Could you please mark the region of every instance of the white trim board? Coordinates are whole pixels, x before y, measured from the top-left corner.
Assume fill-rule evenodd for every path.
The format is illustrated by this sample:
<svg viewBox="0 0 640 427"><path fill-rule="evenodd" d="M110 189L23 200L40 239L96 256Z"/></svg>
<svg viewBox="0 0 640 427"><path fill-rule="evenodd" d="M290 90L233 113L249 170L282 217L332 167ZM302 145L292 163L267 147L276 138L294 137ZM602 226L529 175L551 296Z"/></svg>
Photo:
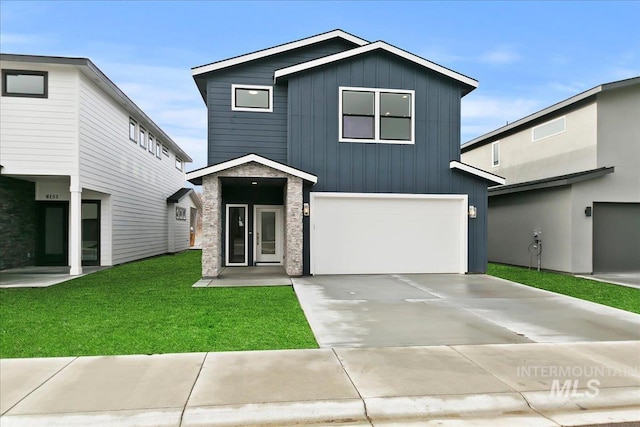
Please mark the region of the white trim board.
<svg viewBox="0 0 640 427"><path fill-rule="evenodd" d="M506 183L506 179L497 175L493 174L458 161L450 161L450 169L457 169L479 177L494 183L498 185L503 185Z"/></svg>
<svg viewBox="0 0 640 427"><path fill-rule="evenodd" d="M369 42L365 40L340 30L334 30L328 32L292 42L287 43L247 54L205 65L194 67L192 69L192 76L196 76L213 71L241 64L250 61L262 58L292 50L335 38L341 38L360 46L365 45Z"/></svg>
<svg viewBox="0 0 640 427"><path fill-rule="evenodd" d="M274 71L274 83L279 78L299 72L331 63L337 61L380 49L403 58L421 66L447 76L470 86L475 89L479 85L478 81L432 62L418 56L386 43L382 41L378 41L366 45L321 58L288 67Z"/></svg>
<svg viewBox="0 0 640 427"><path fill-rule="evenodd" d="M255 154L249 154L242 157L234 159L194 171L190 172L186 174L186 179L191 180L222 171L233 167L242 165L251 162L255 162L290 175L295 176L315 184L318 180L316 176L282 164Z"/></svg>

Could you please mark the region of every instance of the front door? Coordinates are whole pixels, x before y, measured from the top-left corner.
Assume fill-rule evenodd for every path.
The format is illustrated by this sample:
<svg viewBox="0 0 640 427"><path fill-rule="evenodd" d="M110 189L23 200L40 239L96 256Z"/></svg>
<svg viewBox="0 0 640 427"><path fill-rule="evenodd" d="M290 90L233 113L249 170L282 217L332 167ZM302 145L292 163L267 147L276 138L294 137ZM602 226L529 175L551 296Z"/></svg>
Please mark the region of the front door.
<svg viewBox="0 0 640 427"><path fill-rule="evenodd" d="M248 205L244 204L226 204L226 256L226 266L248 266L248 236L247 215Z"/></svg>
<svg viewBox="0 0 640 427"><path fill-rule="evenodd" d="M255 217L255 263L282 263L283 257L283 211L282 206L255 206Z"/></svg>
<svg viewBox="0 0 640 427"><path fill-rule="evenodd" d="M100 201L87 201L83 200L81 205L82 229L82 265L91 266L95 266L100 265Z"/></svg>
<svg viewBox="0 0 640 427"><path fill-rule="evenodd" d="M63 266L68 266L68 202L38 202L38 224L36 262L37 265Z"/></svg>

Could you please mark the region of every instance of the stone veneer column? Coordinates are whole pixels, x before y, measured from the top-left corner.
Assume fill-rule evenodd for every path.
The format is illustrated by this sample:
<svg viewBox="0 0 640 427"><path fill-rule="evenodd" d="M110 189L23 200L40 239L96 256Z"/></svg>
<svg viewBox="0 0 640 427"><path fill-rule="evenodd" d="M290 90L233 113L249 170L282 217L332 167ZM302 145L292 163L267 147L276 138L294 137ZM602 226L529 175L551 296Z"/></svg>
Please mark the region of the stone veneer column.
<svg viewBox="0 0 640 427"><path fill-rule="evenodd" d="M303 254L303 215L302 211L303 195L303 183L301 178L289 176L287 181L285 203L285 241L284 243L285 257L284 261L286 273L290 276L301 276L303 272L302 264Z"/></svg>
<svg viewBox="0 0 640 427"><path fill-rule="evenodd" d="M207 278L212 278L216 277L220 274L221 266L221 214L221 190L220 181L217 174L203 176L203 219L202 230L203 234L202 245L202 277Z"/></svg>

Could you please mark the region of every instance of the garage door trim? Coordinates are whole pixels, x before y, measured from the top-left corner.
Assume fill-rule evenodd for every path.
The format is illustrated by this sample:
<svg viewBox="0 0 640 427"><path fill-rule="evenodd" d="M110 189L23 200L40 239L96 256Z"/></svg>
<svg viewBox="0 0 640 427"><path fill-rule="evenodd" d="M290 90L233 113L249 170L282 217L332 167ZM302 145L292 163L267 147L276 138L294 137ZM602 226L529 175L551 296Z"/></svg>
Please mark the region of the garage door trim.
<svg viewBox="0 0 640 427"><path fill-rule="evenodd" d="M410 194L388 193L355 193L333 192L310 192L310 273L315 275L314 244L314 231L316 223L316 218L314 218L314 206L317 200L322 198L367 199L395 199L400 200L404 199L442 200L455 200L459 201L460 233L459 249L460 247L458 274L465 274L468 270L468 195L464 194Z"/></svg>

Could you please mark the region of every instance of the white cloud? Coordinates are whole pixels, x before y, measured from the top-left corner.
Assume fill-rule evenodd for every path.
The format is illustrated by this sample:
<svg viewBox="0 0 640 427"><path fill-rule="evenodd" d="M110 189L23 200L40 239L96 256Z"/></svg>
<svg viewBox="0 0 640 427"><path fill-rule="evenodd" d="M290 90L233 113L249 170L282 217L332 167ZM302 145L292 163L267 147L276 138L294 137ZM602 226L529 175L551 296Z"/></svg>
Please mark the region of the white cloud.
<svg viewBox="0 0 640 427"><path fill-rule="evenodd" d="M496 65L502 65L517 62L521 56L512 49L514 48L507 46L500 46L483 54L477 59L481 62Z"/></svg>
<svg viewBox="0 0 640 427"><path fill-rule="evenodd" d="M7 51L14 48L14 46L18 47L22 49L26 45L39 45L50 43L52 40L52 38L38 35L31 34L11 33L0 33L0 42L3 51Z"/></svg>

